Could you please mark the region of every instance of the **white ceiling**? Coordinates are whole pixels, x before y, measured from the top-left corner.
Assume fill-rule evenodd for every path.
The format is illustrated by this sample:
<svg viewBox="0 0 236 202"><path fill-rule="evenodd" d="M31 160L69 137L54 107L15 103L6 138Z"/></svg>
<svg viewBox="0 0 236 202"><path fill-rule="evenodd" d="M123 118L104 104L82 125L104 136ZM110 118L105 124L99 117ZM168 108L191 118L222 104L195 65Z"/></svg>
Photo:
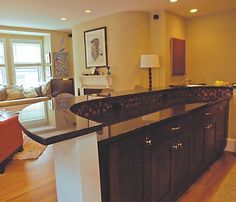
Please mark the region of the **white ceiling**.
<svg viewBox="0 0 236 202"><path fill-rule="evenodd" d="M0 25L7 26L24 27L55 30L70 30L74 24L118 12L132 10L138 10L154 12L160 10L166 9L182 16L189 17L200 16L212 13L236 9L236 0L180 0L176 3L170 3L169 0L0 0ZM192 8L198 8L199 12L196 14L190 14L189 11ZM90 8L93 12L88 14L83 11ZM68 21L61 21L60 17L67 17Z"/></svg>

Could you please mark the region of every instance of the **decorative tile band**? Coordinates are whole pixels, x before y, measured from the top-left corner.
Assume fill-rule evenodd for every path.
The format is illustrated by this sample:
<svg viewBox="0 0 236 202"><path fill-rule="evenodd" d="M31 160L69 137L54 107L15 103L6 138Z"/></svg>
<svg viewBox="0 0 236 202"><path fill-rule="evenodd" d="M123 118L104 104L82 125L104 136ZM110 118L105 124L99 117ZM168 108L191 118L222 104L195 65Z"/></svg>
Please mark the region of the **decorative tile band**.
<svg viewBox="0 0 236 202"><path fill-rule="evenodd" d="M167 108L174 105L188 103L204 102L206 103L214 101L221 98L229 98L232 96L233 90L231 87L217 87L206 86L202 87L193 87L171 88L163 90L130 94L128 95L115 96L107 98L91 100L73 105L71 108L72 112L83 117L100 122L112 123L120 121L125 120L139 116L157 111L161 109Z"/></svg>

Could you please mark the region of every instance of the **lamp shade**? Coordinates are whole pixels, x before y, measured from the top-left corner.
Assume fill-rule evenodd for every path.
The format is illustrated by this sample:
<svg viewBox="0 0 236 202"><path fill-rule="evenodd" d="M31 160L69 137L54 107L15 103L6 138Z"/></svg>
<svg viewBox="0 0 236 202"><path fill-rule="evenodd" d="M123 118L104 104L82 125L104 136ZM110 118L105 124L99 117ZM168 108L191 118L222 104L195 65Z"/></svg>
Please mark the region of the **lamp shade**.
<svg viewBox="0 0 236 202"><path fill-rule="evenodd" d="M143 68L147 68L160 67L159 56L160 55L155 54L157 55L141 55L141 62L140 67Z"/></svg>

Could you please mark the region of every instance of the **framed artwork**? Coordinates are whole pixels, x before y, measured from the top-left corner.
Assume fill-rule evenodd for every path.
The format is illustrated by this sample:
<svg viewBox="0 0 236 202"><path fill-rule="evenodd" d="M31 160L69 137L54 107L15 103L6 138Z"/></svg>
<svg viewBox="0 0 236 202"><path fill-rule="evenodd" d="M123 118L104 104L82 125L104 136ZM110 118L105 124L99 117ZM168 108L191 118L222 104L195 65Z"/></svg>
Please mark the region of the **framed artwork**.
<svg viewBox="0 0 236 202"><path fill-rule="evenodd" d="M45 69L45 73L46 77L51 77L52 75L51 68L50 64L49 66L46 66Z"/></svg>
<svg viewBox="0 0 236 202"><path fill-rule="evenodd" d="M185 75L185 40L174 38L172 38L171 41L171 56L172 74L174 76L181 76Z"/></svg>
<svg viewBox="0 0 236 202"><path fill-rule="evenodd" d="M103 67L107 66L107 51L106 32L106 27L102 27L97 29L89 30L84 32L85 54L86 68L95 67Z"/></svg>
<svg viewBox="0 0 236 202"><path fill-rule="evenodd" d="M54 69L55 77L67 77L69 76L68 61L68 54L64 52L60 51L59 52L55 52L53 55L54 61Z"/></svg>
<svg viewBox="0 0 236 202"><path fill-rule="evenodd" d="M50 64L51 62L51 56L50 52L46 52L48 53L45 53L45 62L46 64Z"/></svg>

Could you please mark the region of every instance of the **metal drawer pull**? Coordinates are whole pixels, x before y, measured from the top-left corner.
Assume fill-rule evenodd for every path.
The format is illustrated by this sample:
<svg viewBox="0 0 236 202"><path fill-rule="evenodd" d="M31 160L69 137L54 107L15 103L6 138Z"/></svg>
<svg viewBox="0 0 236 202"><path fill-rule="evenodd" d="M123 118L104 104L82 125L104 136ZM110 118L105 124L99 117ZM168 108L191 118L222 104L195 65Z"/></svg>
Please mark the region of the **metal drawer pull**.
<svg viewBox="0 0 236 202"><path fill-rule="evenodd" d="M210 124L204 128L209 129L212 127L212 124Z"/></svg>
<svg viewBox="0 0 236 202"><path fill-rule="evenodd" d="M172 127L171 130L172 131L180 130L182 127L180 126L176 127Z"/></svg>
<svg viewBox="0 0 236 202"><path fill-rule="evenodd" d="M212 114L210 112L206 112L205 115L208 116Z"/></svg>
<svg viewBox="0 0 236 202"><path fill-rule="evenodd" d="M176 145L174 145L172 146L173 150L177 150L178 148L178 146Z"/></svg>
<svg viewBox="0 0 236 202"><path fill-rule="evenodd" d="M149 146L151 146L152 145L152 141L148 139L144 142Z"/></svg>
<svg viewBox="0 0 236 202"><path fill-rule="evenodd" d="M220 107L217 109L222 110L223 110L223 107Z"/></svg>
<svg viewBox="0 0 236 202"><path fill-rule="evenodd" d="M182 148L183 146L184 145L180 142L176 145L178 145L178 147Z"/></svg>

